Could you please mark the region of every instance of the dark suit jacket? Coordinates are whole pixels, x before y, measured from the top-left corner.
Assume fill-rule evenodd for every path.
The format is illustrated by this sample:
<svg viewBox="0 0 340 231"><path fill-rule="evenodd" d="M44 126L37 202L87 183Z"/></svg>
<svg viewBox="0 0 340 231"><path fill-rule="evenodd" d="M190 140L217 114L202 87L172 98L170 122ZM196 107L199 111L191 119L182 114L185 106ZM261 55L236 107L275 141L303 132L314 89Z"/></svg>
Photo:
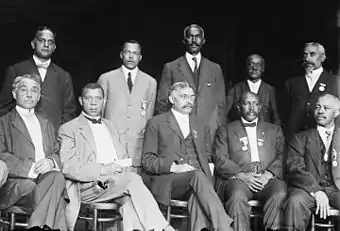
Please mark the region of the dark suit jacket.
<svg viewBox="0 0 340 231"><path fill-rule="evenodd" d="M0 159L7 164L9 171L8 179L28 179L28 174L35 158L35 148L26 126L23 120L17 111L14 109L0 118ZM47 120L38 115L37 116L41 127L43 142L43 147L47 158L53 158L58 167L61 168L60 158L57 153L58 147L55 137L55 133L53 125ZM10 190L15 184L15 182L7 182L1 190L0 205L0 209L8 208L16 202L20 198L26 194L24 186L21 190Z"/></svg>
<svg viewBox="0 0 340 231"><path fill-rule="evenodd" d="M184 139L179 126L172 112L171 111L166 113L156 116L149 120L146 127L144 141L142 156L143 176L145 183L150 189L157 201L166 201L170 199L167 193L164 186L167 182L173 173L170 173L170 168L173 162L176 161L181 162L181 157L180 153L184 153ZM211 153L210 136L208 127L204 125L204 121L195 116L190 116L190 126L198 159L203 171L211 181L212 177L208 163Z"/></svg>
<svg viewBox="0 0 340 231"><path fill-rule="evenodd" d="M76 105L73 88L72 80L68 72L62 69L54 63L51 63L47 70L46 76L41 88L41 98L35 109L37 113L50 120L55 127L56 131L57 131L60 125L75 117L76 109ZM2 88L0 92L0 116L2 116L12 109L15 105L15 101L12 96L12 85L15 78L20 75L34 73L39 75L39 72L34 62L33 58L32 58L10 66L7 70L5 79L2 85Z"/></svg>
<svg viewBox="0 0 340 231"><path fill-rule="evenodd" d="M320 172L322 161L322 157L324 154L324 145L322 141L316 128L314 128L294 135L292 139L288 145L288 158L287 162L288 168L288 187L295 187L303 189L310 193L322 190L320 183L322 179ZM340 159L339 127L334 134L331 149L331 153L335 152L337 156L337 165L335 168L332 164L332 170L334 181L340 190L340 164L339 157Z"/></svg>
<svg viewBox="0 0 340 231"><path fill-rule="evenodd" d="M325 71L323 71L317 82L314 87L312 92L309 91L308 85L305 76L301 76L287 80L285 84L285 101L283 105L285 109L285 116L282 118L289 119L286 122L285 131L289 137L296 133L315 127L316 123L314 117L314 110L317 98L324 93L329 93L339 97L338 86L339 82L337 77L332 75Z"/></svg>
<svg viewBox="0 0 340 231"><path fill-rule="evenodd" d="M225 110L226 96L224 79L222 71L219 65L203 57L202 57L199 68L199 79L196 97L195 107L192 113L202 118L203 118L210 128L211 136L213 137L218 126L225 124L226 119L225 114ZM165 64L160 81L156 102L156 114L160 114L169 111L171 107L170 103L168 101L168 90L173 83L180 81L186 81L195 86L197 86L194 76L185 56L183 56L173 61Z"/></svg>
<svg viewBox="0 0 340 231"><path fill-rule="evenodd" d="M276 95L274 87L262 81L258 92L262 105L261 111L259 116L259 120L260 119L269 123L272 123L280 125L281 121L280 122L279 114L277 110ZM229 122L235 121L240 119L240 115L238 111L237 106L240 96L245 92L250 91L247 81L243 81L238 83L232 87L228 93L226 107L226 112Z"/></svg>
<svg viewBox="0 0 340 231"><path fill-rule="evenodd" d="M215 140L213 147L213 155L215 166L215 179L216 177L215 186L217 191L220 196L224 194L223 189L224 182L230 178L241 172L249 172L250 170L251 156L249 142L246 150L241 149L243 145L241 140L247 138L248 140L246 131L240 120L230 123L225 127L221 127L217 130ZM283 179L283 165L284 139L282 131L280 126L272 124L259 120L258 119L257 130L258 148L260 160L263 169L270 171L278 178Z"/></svg>

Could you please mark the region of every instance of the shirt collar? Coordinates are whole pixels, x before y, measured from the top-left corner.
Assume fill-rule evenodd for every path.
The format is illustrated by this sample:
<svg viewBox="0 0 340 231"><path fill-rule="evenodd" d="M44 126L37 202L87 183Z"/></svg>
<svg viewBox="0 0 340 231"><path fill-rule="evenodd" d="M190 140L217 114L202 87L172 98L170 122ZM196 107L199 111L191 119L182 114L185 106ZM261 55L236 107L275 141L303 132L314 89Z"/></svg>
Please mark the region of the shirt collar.
<svg viewBox="0 0 340 231"><path fill-rule="evenodd" d="M20 115L30 115L34 114L34 108L30 109L26 109L19 106L20 105L15 105L17 106L15 107L17 111Z"/></svg>
<svg viewBox="0 0 340 231"><path fill-rule="evenodd" d="M311 70L313 71L309 74L310 73L306 73L306 77L310 78L315 79L319 78L323 71L323 67L321 67L315 70Z"/></svg>
<svg viewBox="0 0 340 231"><path fill-rule="evenodd" d="M256 127L258 123L258 118L257 118L250 122L245 120L243 117L241 117L242 123L251 123L255 122L256 123Z"/></svg>
<svg viewBox="0 0 340 231"><path fill-rule="evenodd" d="M199 66L201 59L201 53L198 53L198 54L194 56L187 52L186 51L185 56L188 62L189 63L193 62L192 58L195 57L197 58L197 66Z"/></svg>
<svg viewBox="0 0 340 231"><path fill-rule="evenodd" d="M257 81L255 83L248 79L247 78L247 83L250 85L255 86L259 86L261 84L262 80L260 79Z"/></svg>
<svg viewBox="0 0 340 231"><path fill-rule="evenodd" d="M122 69L125 77L128 78L128 73L131 72L131 78L135 79L133 78L137 75L138 67L137 67L132 70L131 70L127 68L123 65L122 64Z"/></svg>
<svg viewBox="0 0 340 231"><path fill-rule="evenodd" d="M176 119L179 120L183 121L184 120L189 120L189 114L183 114L177 111L172 108L171 109L171 110Z"/></svg>
<svg viewBox="0 0 340 231"><path fill-rule="evenodd" d="M97 116L95 117L88 115L83 111L82 110L82 114L87 117L92 119L96 119L97 120L101 118L101 116Z"/></svg>
<svg viewBox="0 0 340 231"><path fill-rule="evenodd" d="M326 131L331 131L333 134L334 128L335 127L333 124L332 128L328 129L322 126L318 125L317 126L317 131L319 132L320 136L324 136L326 133Z"/></svg>
<svg viewBox="0 0 340 231"><path fill-rule="evenodd" d="M47 64L47 66L49 66L51 62L51 59L46 60L48 61L43 62L40 60L34 55L33 54L33 59L36 65L41 64Z"/></svg>

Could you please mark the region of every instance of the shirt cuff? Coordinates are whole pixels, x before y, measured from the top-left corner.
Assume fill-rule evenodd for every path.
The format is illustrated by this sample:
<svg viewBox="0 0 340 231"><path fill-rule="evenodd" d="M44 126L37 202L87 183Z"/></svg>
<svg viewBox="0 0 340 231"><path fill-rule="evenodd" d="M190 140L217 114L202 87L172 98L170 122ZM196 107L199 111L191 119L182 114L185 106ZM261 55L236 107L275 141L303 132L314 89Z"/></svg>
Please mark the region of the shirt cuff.
<svg viewBox="0 0 340 231"><path fill-rule="evenodd" d="M38 173L37 175L34 171L35 171L35 163L33 163L28 174L28 175L29 178L33 178L34 179L38 177Z"/></svg>

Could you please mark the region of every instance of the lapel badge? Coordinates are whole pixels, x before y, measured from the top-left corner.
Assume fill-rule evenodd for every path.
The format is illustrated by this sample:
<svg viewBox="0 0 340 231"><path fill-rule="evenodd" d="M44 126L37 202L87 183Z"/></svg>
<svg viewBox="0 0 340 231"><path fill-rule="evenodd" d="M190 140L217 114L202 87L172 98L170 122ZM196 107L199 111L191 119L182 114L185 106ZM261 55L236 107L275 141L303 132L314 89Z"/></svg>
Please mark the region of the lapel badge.
<svg viewBox="0 0 340 231"><path fill-rule="evenodd" d="M145 117L144 116L146 115L146 111L144 110L141 111L141 116Z"/></svg>
<svg viewBox="0 0 340 231"><path fill-rule="evenodd" d="M143 100L141 100L141 109L145 111L147 107L147 101Z"/></svg>
<svg viewBox="0 0 340 231"><path fill-rule="evenodd" d="M323 92L324 91L325 91L326 84L322 83L319 83L319 91Z"/></svg>
<svg viewBox="0 0 340 231"><path fill-rule="evenodd" d="M198 134L196 130L193 130L192 132L195 139L197 139L198 138Z"/></svg>
<svg viewBox="0 0 340 231"><path fill-rule="evenodd" d="M336 160L335 159L332 163L333 166L336 167L337 167L338 164Z"/></svg>
<svg viewBox="0 0 340 231"><path fill-rule="evenodd" d="M258 139L258 146L263 146L264 140L262 139Z"/></svg>
<svg viewBox="0 0 340 231"><path fill-rule="evenodd" d="M333 162L332 160L332 165L335 167L337 167L338 163L337 162L337 152L333 147L332 154L332 158Z"/></svg>
<svg viewBox="0 0 340 231"><path fill-rule="evenodd" d="M245 151L248 149L248 138L246 137L242 137L244 138L240 138L241 146L242 146L242 150Z"/></svg>

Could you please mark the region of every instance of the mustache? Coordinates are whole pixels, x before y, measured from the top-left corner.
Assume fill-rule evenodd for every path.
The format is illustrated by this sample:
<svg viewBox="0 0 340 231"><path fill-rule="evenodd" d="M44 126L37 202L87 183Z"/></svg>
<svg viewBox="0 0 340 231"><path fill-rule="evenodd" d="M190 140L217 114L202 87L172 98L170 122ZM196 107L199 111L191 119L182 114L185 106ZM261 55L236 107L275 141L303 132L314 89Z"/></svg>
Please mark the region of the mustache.
<svg viewBox="0 0 340 231"><path fill-rule="evenodd" d="M193 106L193 104L187 104L182 107L183 109L186 108L192 108Z"/></svg>

